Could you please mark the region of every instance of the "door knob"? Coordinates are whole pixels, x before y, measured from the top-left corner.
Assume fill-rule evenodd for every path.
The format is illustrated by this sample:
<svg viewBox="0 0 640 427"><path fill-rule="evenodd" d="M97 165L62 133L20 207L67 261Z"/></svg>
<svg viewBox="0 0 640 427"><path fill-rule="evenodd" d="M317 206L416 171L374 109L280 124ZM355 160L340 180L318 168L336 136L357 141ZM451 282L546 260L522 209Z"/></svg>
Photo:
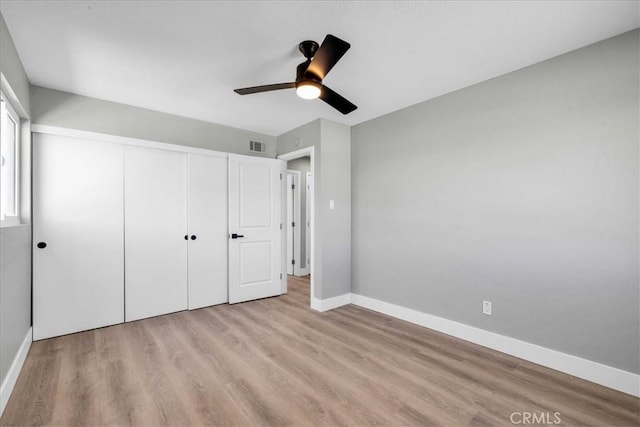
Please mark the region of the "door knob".
<svg viewBox="0 0 640 427"><path fill-rule="evenodd" d="M188 235L185 235L184 238L186 240L188 240Z"/></svg>
<svg viewBox="0 0 640 427"><path fill-rule="evenodd" d="M241 235L234 233L232 233L231 237L232 239L243 238L244 236L245 235Z"/></svg>
<svg viewBox="0 0 640 427"><path fill-rule="evenodd" d="M41 249L42 249L46 248L47 244L44 242L39 242L38 244L37 242L37 247Z"/></svg>
<svg viewBox="0 0 640 427"><path fill-rule="evenodd" d="M196 240L197 236L196 238L196 235L191 235L191 240Z"/></svg>

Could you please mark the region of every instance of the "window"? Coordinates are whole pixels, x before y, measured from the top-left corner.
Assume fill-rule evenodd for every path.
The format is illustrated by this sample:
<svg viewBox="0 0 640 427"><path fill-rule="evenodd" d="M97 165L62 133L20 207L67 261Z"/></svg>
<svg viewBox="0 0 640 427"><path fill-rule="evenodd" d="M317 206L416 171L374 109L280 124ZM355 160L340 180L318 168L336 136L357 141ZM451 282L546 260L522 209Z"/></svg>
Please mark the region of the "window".
<svg viewBox="0 0 640 427"><path fill-rule="evenodd" d="M0 93L0 174L0 221L1 225L11 225L19 223L19 213L18 209L19 205L19 145L20 119L13 108L6 99L4 93Z"/></svg>

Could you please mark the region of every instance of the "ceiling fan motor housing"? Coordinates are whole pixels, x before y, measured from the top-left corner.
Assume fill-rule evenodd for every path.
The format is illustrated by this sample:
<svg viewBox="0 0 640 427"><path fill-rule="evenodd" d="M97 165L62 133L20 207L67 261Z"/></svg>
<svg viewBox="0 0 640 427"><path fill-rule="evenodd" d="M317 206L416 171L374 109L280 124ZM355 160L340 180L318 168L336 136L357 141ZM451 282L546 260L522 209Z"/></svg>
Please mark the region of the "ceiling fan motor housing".
<svg viewBox="0 0 640 427"><path fill-rule="evenodd" d="M301 42L298 47L301 53L309 60L314 57L319 48L319 46L317 42L310 40L306 40L302 42Z"/></svg>
<svg viewBox="0 0 640 427"><path fill-rule="evenodd" d="M314 74L307 71L310 64L311 64L312 60L319 48L319 46L317 42L311 40L307 40L300 43L298 47L300 51L307 59L305 62L301 63L297 66L296 81L296 86L298 86L301 82L306 81L311 81L317 83L321 85L322 79Z"/></svg>

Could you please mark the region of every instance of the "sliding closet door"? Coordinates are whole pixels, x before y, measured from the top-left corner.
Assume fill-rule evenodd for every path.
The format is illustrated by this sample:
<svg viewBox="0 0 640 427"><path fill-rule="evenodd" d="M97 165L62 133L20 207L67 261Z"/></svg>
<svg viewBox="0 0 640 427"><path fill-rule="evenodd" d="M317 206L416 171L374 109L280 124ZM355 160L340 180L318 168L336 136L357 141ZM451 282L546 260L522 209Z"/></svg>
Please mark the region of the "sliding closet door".
<svg viewBox="0 0 640 427"><path fill-rule="evenodd" d="M125 220L125 297L125 319L129 321L187 309L187 154L178 152L130 146L125 148L124 180Z"/></svg>
<svg viewBox="0 0 640 427"><path fill-rule="evenodd" d="M124 322L123 187L123 146L74 138L34 133L33 139L33 333L36 340Z"/></svg>
<svg viewBox="0 0 640 427"><path fill-rule="evenodd" d="M189 310L228 302L228 259L227 255L228 247L227 205L228 201L227 190L227 156L217 156L194 154L188 154L189 163L188 167L189 187L188 215L189 231L188 264Z"/></svg>

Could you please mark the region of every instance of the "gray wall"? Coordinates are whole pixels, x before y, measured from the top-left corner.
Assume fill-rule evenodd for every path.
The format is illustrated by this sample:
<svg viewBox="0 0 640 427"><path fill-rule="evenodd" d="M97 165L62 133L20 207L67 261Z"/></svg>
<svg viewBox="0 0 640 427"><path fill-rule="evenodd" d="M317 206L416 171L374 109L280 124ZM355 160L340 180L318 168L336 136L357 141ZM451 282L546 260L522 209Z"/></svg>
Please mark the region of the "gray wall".
<svg viewBox="0 0 640 427"><path fill-rule="evenodd" d="M329 298L351 292L351 130L348 126L322 119L321 124L321 142L322 148L320 157L322 172L321 182L322 190L322 196L320 200L320 213L322 220L323 229L319 232L323 233L322 257L323 261L323 289L322 298ZM329 210L329 200L335 200L335 210Z"/></svg>
<svg viewBox="0 0 640 427"><path fill-rule="evenodd" d="M241 154L254 154L249 151L249 140L256 140L267 143L267 151L263 156L274 158L276 151L276 137L270 136L212 123L102 100L36 86L31 86L32 123L48 125L142 139Z"/></svg>
<svg viewBox="0 0 640 427"><path fill-rule="evenodd" d="M10 367L31 325L31 232L29 224L11 227L0 227L0 378L4 381Z"/></svg>
<svg viewBox="0 0 640 427"><path fill-rule="evenodd" d="M639 289L639 34L637 30L497 78L364 123L352 128L353 292L446 318L636 373L640 372ZM481 315L482 299L493 301L493 316Z"/></svg>
<svg viewBox="0 0 640 427"><path fill-rule="evenodd" d="M31 248L30 207L29 195L30 191L29 171L30 165L30 142L28 120L22 130L24 138L22 152L24 171L21 190L23 200L21 204L21 219L24 225L0 228L0 383L4 382L8 371L31 325ZM29 86L27 78L3 19L0 14L0 70L6 79L22 108L20 113L27 119L29 115Z"/></svg>
<svg viewBox="0 0 640 427"><path fill-rule="evenodd" d="M315 265L314 270L315 298L325 299L351 292L351 153L350 130L348 126L323 119L319 119L278 136L278 155L311 146L315 146L314 169L314 200L315 234L314 245ZM335 200L335 210L329 210L329 200ZM300 140L300 146L296 145L296 140Z"/></svg>
<svg viewBox="0 0 640 427"><path fill-rule="evenodd" d="M9 83L13 91L26 111L27 116L30 114L30 102L29 95L30 93L29 82L19 56L5 22L0 13L0 68L2 73Z"/></svg>
<svg viewBox="0 0 640 427"><path fill-rule="evenodd" d="M306 173L310 171L310 158L308 157L301 158L292 160L287 163L287 170L293 170L300 171L300 181L299 185L300 189L300 224L297 230L301 233L300 238L300 268L306 268L308 256L306 252L306 208L307 190Z"/></svg>

